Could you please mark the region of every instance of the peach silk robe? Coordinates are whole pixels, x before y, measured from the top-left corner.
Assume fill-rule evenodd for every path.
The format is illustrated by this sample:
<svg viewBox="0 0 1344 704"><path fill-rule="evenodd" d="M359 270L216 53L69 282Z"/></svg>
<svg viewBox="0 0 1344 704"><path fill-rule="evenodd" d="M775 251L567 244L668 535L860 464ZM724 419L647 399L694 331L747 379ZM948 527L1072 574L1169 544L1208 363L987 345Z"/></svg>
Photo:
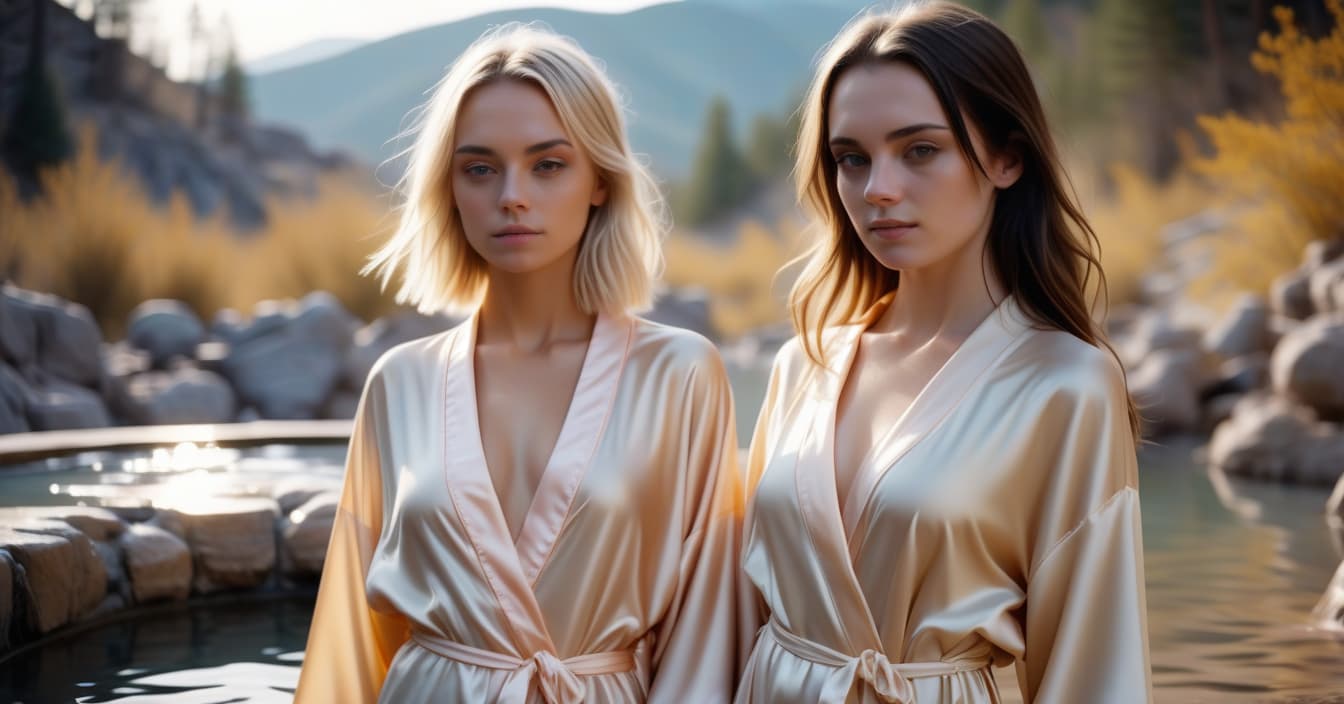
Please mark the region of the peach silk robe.
<svg viewBox="0 0 1344 704"><path fill-rule="evenodd" d="M696 334L634 318L600 315L597 320L567 415L516 542L511 538L485 462L478 422L473 365L476 317L445 333L398 346L379 360L366 385L351 437L344 487L331 537L295 700L298 704L464 702L576 704L580 702L728 702L735 686L738 617L735 596L742 497L730 386L716 348Z"/></svg>
<svg viewBox="0 0 1344 704"><path fill-rule="evenodd" d="M742 704L893 702L904 704L984 704L1001 701L991 667L1015 662L1024 701L1037 704L1128 704L1151 701L1137 470L1122 374L1110 354L1066 333L1033 327L1010 296L973 331L866 456L846 497L838 497L834 469L836 407L861 334L891 302L884 298L856 324L827 330L828 370L810 363L795 338L779 352L750 450L747 471L750 490L742 562L751 586L743 590L746 632L760 626L736 700Z"/></svg>

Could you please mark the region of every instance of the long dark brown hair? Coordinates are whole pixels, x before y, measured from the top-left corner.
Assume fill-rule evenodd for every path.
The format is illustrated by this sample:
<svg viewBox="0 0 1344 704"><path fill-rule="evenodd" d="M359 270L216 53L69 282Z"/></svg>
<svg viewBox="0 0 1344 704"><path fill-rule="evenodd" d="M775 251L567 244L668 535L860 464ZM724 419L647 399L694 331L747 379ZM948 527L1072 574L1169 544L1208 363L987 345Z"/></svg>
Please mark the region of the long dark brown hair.
<svg viewBox="0 0 1344 704"><path fill-rule="evenodd" d="M789 296L792 316L809 358L824 365L823 328L850 322L899 284L899 273L885 267L866 251L844 209L836 187L836 166L828 153L828 107L834 83L845 70L864 63L901 62L920 71L934 91L964 156L982 173L986 172L972 145L967 122L974 124L990 150L1011 150L1022 159L1023 173L1011 187L998 190L984 252L1000 282L1033 322L1046 328L1063 330L1116 356L1091 312L1105 298L1106 283L1097 255L1100 243L1073 196L1027 65L1012 40L987 17L952 3L931 2L855 19L824 51L802 109L795 173L799 199L809 208L825 234L802 259L807 261ZM1139 417L1133 400L1128 398L1129 421L1136 439L1139 435Z"/></svg>

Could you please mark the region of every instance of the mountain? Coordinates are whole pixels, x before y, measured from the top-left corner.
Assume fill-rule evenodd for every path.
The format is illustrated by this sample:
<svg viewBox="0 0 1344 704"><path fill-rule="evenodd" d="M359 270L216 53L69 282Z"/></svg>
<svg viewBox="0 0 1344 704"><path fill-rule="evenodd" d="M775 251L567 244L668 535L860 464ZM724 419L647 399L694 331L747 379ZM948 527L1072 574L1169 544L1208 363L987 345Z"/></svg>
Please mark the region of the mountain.
<svg viewBox="0 0 1344 704"><path fill-rule="evenodd" d="M305 43L295 47L268 55L246 63L243 67L246 72L253 76L294 67L328 58L352 49L366 43L369 40L357 38L324 38Z"/></svg>
<svg viewBox="0 0 1344 704"><path fill-rule="evenodd" d="M486 29L511 21L537 21L578 40L585 49L604 62L612 78L623 89L630 112L630 130L635 149L648 155L661 178L678 179L688 174L709 101L718 93L730 100L740 140L753 117L763 113L781 117L791 112L810 78L812 60L822 46L864 3L822 4L785 0L763 7L733 7L707 2L668 3L622 14L590 13L557 9L514 10L489 13L380 40L327 59L254 77L251 87L255 115L262 121L289 124L302 130L318 147L343 149L371 163L382 163L410 144L395 137L411 124L408 114L427 99L427 95L457 55ZM397 174L383 172L382 179L395 179Z"/></svg>

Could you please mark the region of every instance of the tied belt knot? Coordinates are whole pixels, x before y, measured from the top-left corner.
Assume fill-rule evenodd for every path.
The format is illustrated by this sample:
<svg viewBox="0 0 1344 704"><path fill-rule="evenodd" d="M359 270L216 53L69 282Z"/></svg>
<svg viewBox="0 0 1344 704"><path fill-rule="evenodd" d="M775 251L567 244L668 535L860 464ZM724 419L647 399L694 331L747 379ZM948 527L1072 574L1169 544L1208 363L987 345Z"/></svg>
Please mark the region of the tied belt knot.
<svg viewBox="0 0 1344 704"><path fill-rule="evenodd" d="M857 687L868 686L882 701L892 704L913 704L915 693L912 680L980 670L991 665L991 646L984 642L965 653L952 659L933 662L905 663L891 663L885 654L873 649L866 649L856 656L849 656L790 632L772 618L764 629L764 635L771 638L786 651L802 659L837 669L824 682L818 704L844 704L850 693Z"/></svg>
<svg viewBox="0 0 1344 704"><path fill-rule="evenodd" d="M579 678L586 676L636 671L636 655L634 649L581 655L561 660L554 652L539 650L526 659L465 645L422 632L415 632L412 637L418 645L446 659L461 663L510 672L499 695L500 703L523 704L527 699L531 683L535 678L542 698L548 704L582 704L587 688Z"/></svg>

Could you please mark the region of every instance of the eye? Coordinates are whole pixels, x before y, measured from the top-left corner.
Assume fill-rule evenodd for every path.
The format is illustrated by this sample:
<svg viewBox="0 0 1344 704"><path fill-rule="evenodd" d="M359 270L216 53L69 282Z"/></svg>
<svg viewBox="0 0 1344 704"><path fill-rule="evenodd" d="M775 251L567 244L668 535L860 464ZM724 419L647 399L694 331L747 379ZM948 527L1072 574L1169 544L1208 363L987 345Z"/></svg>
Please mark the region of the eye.
<svg viewBox="0 0 1344 704"><path fill-rule="evenodd" d="M907 157L916 161L921 161L929 159L937 153L939 149L933 145L927 144L918 144L912 146L906 153Z"/></svg>
<svg viewBox="0 0 1344 704"><path fill-rule="evenodd" d="M463 171L466 175L474 177L483 177L493 172L493 169L488 165L480 163L472 163L465 166Z"/></svg>
<svg viewBox="0 0 1344 704"><path fill-rule="evenodd" d="M842 169L857 168L864 166L868 164L868 159L861 154L850 152L834 156L835 163Z"/></svg>
<svg viewBox="0 0 1344 704"><path fill-rule="evenodd" d="M538 171L544 173L549 173L558 171L564 168L565 164L563 162L553 159L546 159L539 162L534 168Z"/></svg>

